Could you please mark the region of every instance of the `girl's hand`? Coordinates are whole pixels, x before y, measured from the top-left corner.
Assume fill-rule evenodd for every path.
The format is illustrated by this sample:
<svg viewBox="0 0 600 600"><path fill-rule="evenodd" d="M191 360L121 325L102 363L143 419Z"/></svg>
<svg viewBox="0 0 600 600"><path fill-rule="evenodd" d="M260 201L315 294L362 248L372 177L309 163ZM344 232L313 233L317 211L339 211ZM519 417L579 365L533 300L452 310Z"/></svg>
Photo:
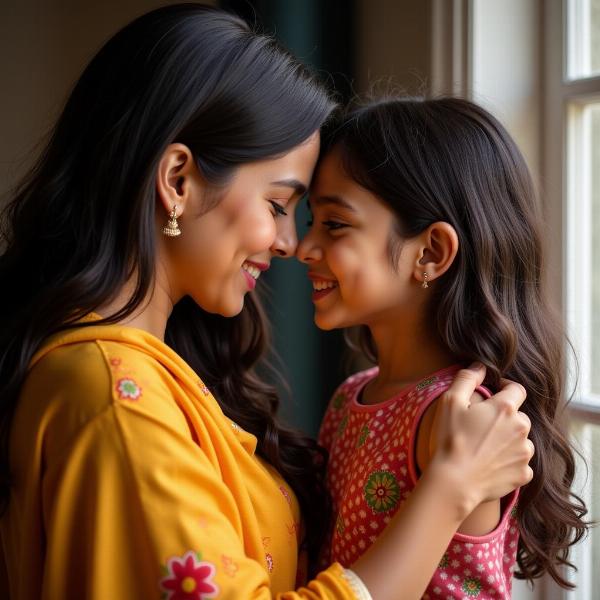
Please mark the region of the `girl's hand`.
<svg viewBox="0 0 600 600"><path fill-rule="evenodd" d="M452 385L439 399L433 423L432 438L435 442L436 451L427 470L440 471L454 483L449 487L455 495L456 506L465 517L482 502L500 498L516 488L526 484L533 478L533 472L528 465L534 453L533 443L527 438L531 425L528 417L518 409L526 398L525 389L517 383L503 379L501 390L489 399L482 402L472 402L475 388L482 383L485 376L485 368L481 365L474 365L458 372Z"/></svg>

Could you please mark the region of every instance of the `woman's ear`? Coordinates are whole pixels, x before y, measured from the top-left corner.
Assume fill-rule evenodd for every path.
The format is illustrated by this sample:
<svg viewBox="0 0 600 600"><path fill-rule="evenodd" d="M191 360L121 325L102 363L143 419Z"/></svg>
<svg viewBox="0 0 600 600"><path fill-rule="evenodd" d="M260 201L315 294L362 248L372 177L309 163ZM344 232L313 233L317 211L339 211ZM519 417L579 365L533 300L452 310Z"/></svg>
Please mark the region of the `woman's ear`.
<svg viewBox="0 0 600 600"><path fill-rule="evenodd" d="M177 217L182 215L192 200L193 192L200 182L200 176L193 156L190 150L186 145L179 143L173 143L166 148L159 162L156 178L156 186L159 200L167 215L175 208Z"/></svg>
<svg viewBox="0 0 600 600"><path fill-rule="evenodd" d="M432 224L420 234L421 242L420 252L414 268L414 276L424 287L445 273L453 263L456 257L459 246L458 236L454 228L448 223L440 221Z"/></svg>

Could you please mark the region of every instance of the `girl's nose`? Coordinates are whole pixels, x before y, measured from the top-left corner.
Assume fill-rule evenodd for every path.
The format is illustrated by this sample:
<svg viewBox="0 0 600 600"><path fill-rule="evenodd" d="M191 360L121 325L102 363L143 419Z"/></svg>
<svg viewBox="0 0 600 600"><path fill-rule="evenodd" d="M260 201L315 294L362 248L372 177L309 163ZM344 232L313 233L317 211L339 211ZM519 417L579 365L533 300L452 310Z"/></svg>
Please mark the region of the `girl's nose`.
<svg viewBox="0 0 600 600"><path fill-rule="evenodd" d="M310 231L305 236L298 245L296 252L296 257L302 262L309 264L321 260L323 255L320 247L313 238Z"/></svg>

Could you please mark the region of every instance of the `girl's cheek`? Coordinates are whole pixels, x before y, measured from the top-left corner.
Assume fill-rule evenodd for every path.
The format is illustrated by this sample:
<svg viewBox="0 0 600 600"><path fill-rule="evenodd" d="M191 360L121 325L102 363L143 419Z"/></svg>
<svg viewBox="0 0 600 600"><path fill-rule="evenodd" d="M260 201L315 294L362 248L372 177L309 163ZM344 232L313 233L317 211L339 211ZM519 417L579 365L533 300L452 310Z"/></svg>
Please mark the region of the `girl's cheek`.
<svg viewBox="0 0 600 600"><path fill-rule="evenodd" d="M358 261L356 256L352 249L345 246L341 240L339 242L331 245L329 251L325 255L334 274L339 278L346 276L356 270Z"/></svg>

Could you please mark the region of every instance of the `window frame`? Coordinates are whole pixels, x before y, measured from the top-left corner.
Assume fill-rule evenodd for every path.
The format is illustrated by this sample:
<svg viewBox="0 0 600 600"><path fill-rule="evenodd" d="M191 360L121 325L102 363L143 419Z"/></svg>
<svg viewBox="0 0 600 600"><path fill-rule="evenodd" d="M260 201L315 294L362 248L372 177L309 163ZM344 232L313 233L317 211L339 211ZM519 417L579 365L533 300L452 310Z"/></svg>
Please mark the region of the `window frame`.
<svg viewBox="0 0 600 600"><path fill-rule="evenodd" d="M563 243L550 251L550 268L553 273L553 292L564 315L568 334L574 345L580 368L577 388L573 376L568 389L574 391L569 411L575 445L589 459L588 472L580 463L575 486L588 506L592 500L592 488L598 486L595 472L600 472L600 456L593 455L590 425L600 426L600 397L591 393L589 374L591 369L591 336L590 332L592 267L590 253L584 249L591 244L591 228L582 216L589 208L589 173L585 172L590 150L586 130L586 107L593 103L600 103L600 74L579 76L583 69L577 69L574 63L582 57L577 45L569 46L574 35L589 36L588 23L574 23L577 5L581 9L588 0L543 0L544 68L544 124L542 136L543 160L542 172L544 200L549 230ZM574 548L571 559L580 569L569 577L577 586L575 591L562 590L546 576L541 596L550 600L592 600L592 541L589 537ZM577 373L577 364L572 360L569 365L569 373ZM574 198L583 199L583 203L575 202Z"/></svg>

